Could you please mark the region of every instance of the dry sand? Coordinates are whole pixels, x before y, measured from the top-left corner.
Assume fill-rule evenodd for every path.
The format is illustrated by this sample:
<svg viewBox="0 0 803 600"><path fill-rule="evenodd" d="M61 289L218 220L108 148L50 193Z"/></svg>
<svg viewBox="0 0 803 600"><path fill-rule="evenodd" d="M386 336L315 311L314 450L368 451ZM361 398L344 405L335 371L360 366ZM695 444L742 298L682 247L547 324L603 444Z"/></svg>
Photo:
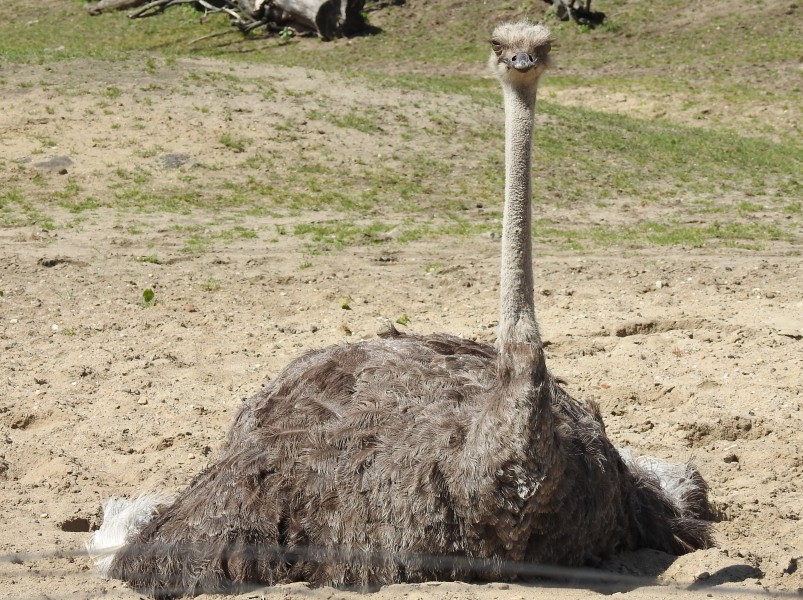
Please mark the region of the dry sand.
<svg viewBox="0 0 803 600"><path fill-rule="evenodd" d="M374 336L383 318L410 317L409 330L419 333L442 331L491 342L496 322L499 241L486 235L334 251L309 258L299 237L276 234L277 228L308 217L255 216L247 221L256 238L222 238L199 253L182 253L181 227L208 222L196 213L126 213L99 207L74 226L48 230L31 224L0 229L0 559L0 598L140 597L118 582L97 579L81 549L106 497L152 490L177 491L212 458L239 403L302 351ZM761 250L654 248L591 251L581 254L537 247L536 292L551 370L567 380L571 394L600 402L610 438L618 445L671 460L693 459L709 482L723 521L717 525L717 548L676 558L649 551L614 558L608 566L613 572L650 578L665 587L624 581L610 589L580 582L543 582L538 585L441 583L387 586L372 598L511 600L518 598L595 598L605 590L633 598L699 597L746 598L772 593L799 594L803 584L803 425L802 280L799 247L778 241ZM60 99L34 83L50 75L40 66L8 72L6 89L17 90L0 116L4 158L20 162L2 173L7 185L23 190L58 184L58 169L34 165L51 156L70 155L67 171L88 189L107 190L102 175L138 159L109 123L119 118L99 111L90 120L82 108L97 104L97 97L80 93ZM210 139L192 120L158 118L135 98L148 82L117 82L122 128L142 110L144 126L128 132L143 139L166 132L169 148L199 154ZM364 598L359 594L296 584L255 591L242 598ZM30 158L37 134L58 140L51 153ZM284 86L314 86L301 70L284 70ZM173 94L170 99L178 111L199 99ZM45 209L60 224L72 217L54 205ZM275 100L274 113L292 110L293 98ZM233 111L233 126L249 127L247 114ZM155 305L142 307L143 289L155 290ZM159 264L136 260L143 256L158 256ZM349 297L351 310L341 309L340 297ZM57 104L54 115L42 109Z"/></svg>

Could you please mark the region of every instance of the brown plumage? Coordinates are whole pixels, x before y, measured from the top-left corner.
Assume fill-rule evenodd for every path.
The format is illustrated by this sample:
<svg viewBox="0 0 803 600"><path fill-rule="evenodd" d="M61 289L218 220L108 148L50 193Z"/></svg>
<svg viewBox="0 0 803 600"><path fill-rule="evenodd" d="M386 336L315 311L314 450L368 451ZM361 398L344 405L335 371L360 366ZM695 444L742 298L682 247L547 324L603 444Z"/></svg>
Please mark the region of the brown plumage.
<svg viewBox="0 0 803 600"><path fill-rule="evenodd" d="M106 575L127 581L136 589L158 597L232 590L243 584L306 580L315 585L371 585L432 579L495 579L509 576L506 561L527 561L551 565L592 565L612 553L644 546L676 554L711 545L707 486L694 468L621 455L607 438L597 406L573 400L548 373L533 308L530 227L530 130L537 82L547 63L550 35L542 26L522 23L500 26L495 32L490 66L498 71L506 94L507 170L500 329L497 348L447 335L407 336L392 329L376 340L312 351L291 362L270 384L243 403L217 459L172 501L148 507L134 518L126 516L125 545L111 558ZM102 554L101 534L90 550Z"/></svg>

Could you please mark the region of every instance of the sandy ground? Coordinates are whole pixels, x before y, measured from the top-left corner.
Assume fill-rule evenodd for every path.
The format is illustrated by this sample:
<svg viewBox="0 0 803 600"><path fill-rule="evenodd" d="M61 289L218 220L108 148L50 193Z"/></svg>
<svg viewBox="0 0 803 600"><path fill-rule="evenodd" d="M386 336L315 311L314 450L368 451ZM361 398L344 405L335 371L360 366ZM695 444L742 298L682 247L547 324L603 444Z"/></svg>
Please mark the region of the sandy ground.
<svg viewBox="0 0 803 600"><path fill-rule="evenodd" d="M0 558L0 598L140 597L118 582L97 579L81 549L106 497L150 490L177 491L212 458L238 405L294 357L307 349L372 337L384 318L410 317L409 330L421 333L440 331L488 341L493 340L497 306L499 241L487 235L422 241L402 246L355 247L309 257L299 237L275 234L277 227L306 217L261 216L247 219L257 237L223 238L199 253L182 252L181 228L207 222L195 213L125 213L100 207L75 226L44 229L33 223L0 228ZM716 548L677 558L647 551L614 558L607 567L624 578L611 587L577 581L472 585L452 582L389 586L372 598L500 600L597 597L604 592L646 599L697 596L736 598L803 594L803 394L803 319L800 247L780 241L760 250L655 248L573 253L537 247L537 301L552 371L566 379L571 394L599 401L614 443L670 460L693 459L710 483L712 497L721 514ZM84 122L81 101L94 106L98 98L77 92L49 112L54 97L38 85L6 85L15 95L0 117L6 185L25 190L58 185L58 169L35 165L53 155L70 155L69 171L89 189L103 190L103 176L132 157L109 124L117 117L101 112ZM149 116L139 134L145 139L160 127L192 153L209 140L191 120L174 119L170 125ZM242 598L365 598L355 593L295 584L250 592ZM130 116L144 82L138 81L112 102ZM46 75L40 66L5 75L10 82L38 81ZM56 137L59 147L31 159L36 135ZM54 205L43 209L58 223L68 223L71 215ZM141 304L145 287L156 293L154 306ZM285 83L292 86L300 70L285 70ZM159 256L159 263L137 261L141 256ZM341 297L350 297L350 310L341 309ZM315 86L305 74L298 86ZM276 113L291 109L277 101Z"/></svg>

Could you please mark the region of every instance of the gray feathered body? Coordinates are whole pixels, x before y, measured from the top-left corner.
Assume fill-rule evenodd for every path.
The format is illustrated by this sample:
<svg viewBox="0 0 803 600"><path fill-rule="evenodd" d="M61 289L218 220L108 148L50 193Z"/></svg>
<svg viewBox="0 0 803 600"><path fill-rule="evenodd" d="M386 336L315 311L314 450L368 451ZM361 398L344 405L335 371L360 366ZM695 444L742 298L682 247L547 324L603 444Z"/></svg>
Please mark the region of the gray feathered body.
<svg viewBox="0 0 803 600"><path fill-rule="evenodd" d="M170 504L164 506L113 558L109 574L157 597L236 589L241 584L304 580L316 585L371 585L431 579L495 579L508 575L490 565L512 560L561 565L591 564L614 552L644 546L675 553L710 545L706 485L694 469L682 466L678 480L667 483L632 461L626 463L607 438L596 406L573 401L547 372L541 355L523 359L524 369L513 367L516 348L507 348L504 361L494 347L446 335L423 337L400 335L395 330L380 339L309 352L288 365L277 378L244 403L216 460ZM471 560L449 561L454 556L482 559L472 568Z"/></svg>

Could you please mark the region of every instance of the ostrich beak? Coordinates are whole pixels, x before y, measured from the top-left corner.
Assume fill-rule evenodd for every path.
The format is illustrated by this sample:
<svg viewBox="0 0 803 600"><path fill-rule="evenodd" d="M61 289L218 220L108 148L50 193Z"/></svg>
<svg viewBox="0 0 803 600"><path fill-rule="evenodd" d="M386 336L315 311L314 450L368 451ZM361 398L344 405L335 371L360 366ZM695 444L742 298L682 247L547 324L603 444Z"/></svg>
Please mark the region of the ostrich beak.
<svg viewBox="0 0 803 600"><path fill-rule="evenodd" d="M518 52L513 57L507 61L508 65L520 72L526 72L535 67L536 63L532 56L524 52Z"/></svg>

